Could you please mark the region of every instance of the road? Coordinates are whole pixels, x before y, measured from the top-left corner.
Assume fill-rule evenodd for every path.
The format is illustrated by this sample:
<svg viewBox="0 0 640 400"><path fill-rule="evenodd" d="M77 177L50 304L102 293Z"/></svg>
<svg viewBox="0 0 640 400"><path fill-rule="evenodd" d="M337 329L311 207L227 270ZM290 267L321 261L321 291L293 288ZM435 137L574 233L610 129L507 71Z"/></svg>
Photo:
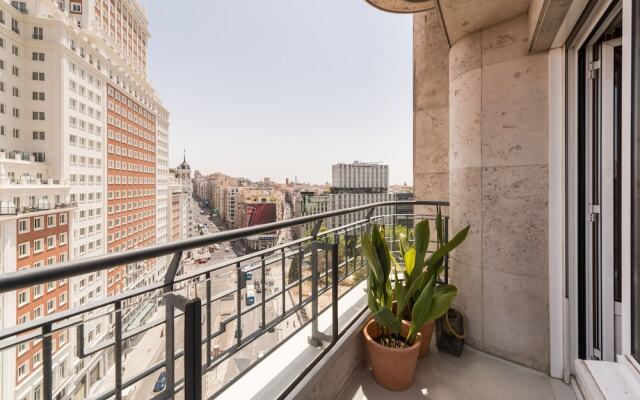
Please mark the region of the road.
<svg viewBox="0 0 640 400"><path fill-rule="evenodd" d="M294 330L297 323L292 320L283 327L279 327L272 332L266 332L227 361L223 362L213 371L205 376L203 383L203 393L209 396L257 360L262 354L276 345L290 331ZM164 328L160 326L145 333L137 345L129 351L124 363L126 380L153 364L159 363L165 358L164 339ZM188 258L182 261L181 273L188 273L230 260L238 256L229 242L219 244L220 249L210 253L211 258L206 264L194 264L193 258ZM236 279L235 264L215 272L212 278L212 297L237 286ZM220 321L235 313L236 299L235 295L212 302L212 331L217 330ZM153 387L161 371L157 371L137 382L129 398L135 400L145 400L153 397ZM262 320L262 311L260 306L242 317L242 333L244 337L260 329ZM266 296L281 289L281 261L266 266L271 270L266 276L268 284ZM215 339L212 348L218 347L223 351L235 343L236 321L227 324L224 332ZM196 200L194 204L194 220L195 228L202 224L204 234L216 232L218 228L208 215L203 214ZM206 298L205 282L191 284L179 293L189 298L198 297ZM267 324L282 311L281 296L276 298L266 303L265 314ZM183 317L177 317L175 323L175 351L182 350L184 345L183 326ZM175 364L175 380L183 379L183 359L179 358ZM257 281L261 288L265 287L259 268L253 272L250 285ZM150 321L162 319L164 315L164 307L160 307ZM243 265L260 265L260 257L243 262ZM278 240L290 240L291 232L285 232ZM206 329L206 309L203 308L203 329ZM256 304L260 303L263 291L256 293ZM242 295L242 308L246 310L245 297L245 289ZM290 296L286 296L287 308L292 307ZM206 360L206 346L203 346L203 364ZM199 254L195 250L194 257Z"/></svg>

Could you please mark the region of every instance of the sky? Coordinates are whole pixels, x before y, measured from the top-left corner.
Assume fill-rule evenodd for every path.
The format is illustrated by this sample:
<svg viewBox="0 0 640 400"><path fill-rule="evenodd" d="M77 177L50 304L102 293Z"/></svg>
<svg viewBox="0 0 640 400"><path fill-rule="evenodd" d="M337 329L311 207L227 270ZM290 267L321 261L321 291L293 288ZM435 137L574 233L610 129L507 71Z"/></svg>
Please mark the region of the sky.
<svg viewBox="0 0 640 400"><path fill-rule="evenodd" d="M171 0L143 0L148 15L151 38L149 42L149 77L170 113L170 165L177 165L182 159L184 149L191 167L205 173L221 172L257 180L266 177L282 182L287 178L300 182L321 183L330 182L332 164L339 162L379 161L390 165L390 184L412 183L412 16L381 12L362 0Z"/></svg>

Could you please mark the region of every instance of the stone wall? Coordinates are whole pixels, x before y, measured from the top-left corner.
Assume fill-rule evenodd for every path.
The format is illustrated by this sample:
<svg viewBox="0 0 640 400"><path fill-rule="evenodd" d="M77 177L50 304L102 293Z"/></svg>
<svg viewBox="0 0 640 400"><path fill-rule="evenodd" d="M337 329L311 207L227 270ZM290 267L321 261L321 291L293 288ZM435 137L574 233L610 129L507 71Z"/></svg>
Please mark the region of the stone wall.
<svg viewBox="0 0 640 400"><path fill-rule="evenodd" d="M467 242L453 254L451 280L460 290L456 303L466 314L469 324L468 343L477 348L539 370L547 371L549 367L549 354L547 206L548 176L547 53L529 54L528 49L528 18L524 15L465 36L452 46L449 55L449 192L453 233L468 223L472 227ZM423 178L416 176L416 182Z"/></svg>
<svg viewBox="0 0 640 400"><path fill-rule="evenodd" d="M449 128L449 79L448 62L449 46L443 26L436 10L414 14L414 161L413 169L414 175L414 190L416 199L427 200L447 200L449 192L448 174L449 166L448 148Z"/></svg>

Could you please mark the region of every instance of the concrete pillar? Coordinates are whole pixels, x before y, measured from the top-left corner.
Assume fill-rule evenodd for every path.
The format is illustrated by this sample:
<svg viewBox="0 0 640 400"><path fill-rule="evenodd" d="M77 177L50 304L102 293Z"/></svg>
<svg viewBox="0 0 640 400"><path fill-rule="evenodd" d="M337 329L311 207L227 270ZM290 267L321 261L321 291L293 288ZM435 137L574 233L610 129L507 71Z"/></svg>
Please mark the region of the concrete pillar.
<svg viewBox="0 0 640 400"><path fill-rule="evenodd" d="M449 115L448 111L449 101L449 46L442 22L436 10L414 14L414 161L413 165L414 179L414 191L417 199L434 200L447 200L449 195L448 180L449 161L448 157Z"/></svg>
<svg viewBox="0 0 640 400"><path fill-rule="evenodd" d="M453 254L451 280L460 289L456 303L466 314L469 326L467 342L480 349L538 370L548 371L549 361L547 205L548 179L547 53L529 54L528 49L528 18L524 15L465 36L452 46L449 56L449 126L449 184L453 232L470 223L472 228L468 240ZM420 179L416 174L416 191Z"/></svg>

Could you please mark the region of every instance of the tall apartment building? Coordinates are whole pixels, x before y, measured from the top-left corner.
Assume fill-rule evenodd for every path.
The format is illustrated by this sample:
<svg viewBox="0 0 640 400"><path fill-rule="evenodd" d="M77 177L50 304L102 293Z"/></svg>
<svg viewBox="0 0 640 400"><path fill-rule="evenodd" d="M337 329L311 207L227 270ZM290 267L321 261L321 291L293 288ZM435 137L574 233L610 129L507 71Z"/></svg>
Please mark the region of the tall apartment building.
<svg viewBox="0 0 640 400"><path fill-rule="evenodd" d="M380 163L362 162L356 161L352 163L340 163L332 165L332 187L334 190L378 192L386 191L388 187L388 166Z"/></svg>
<svg viewBox="0 0 640 400"><path fill-rule="evenodd" d="M11 1L2 0L0 4L0 150L4 173L0 170L0 207L12 215L0 216L3 233L0 240L8 244L2 250L2 271L40 266L75 258L90 257L167 240L168 114L146 76L148 23L143 8L134 0L44 0ZM3 327L43 316L53 307L77 307L146 280L148 270L130 266L122 266L105 274L100 272L72 278L63 289L48 289L35 288L13 300L3 297ZM86 398L92 386L102 378L110 366L108 355L80 359L62 357L62 353L75 354L75 330L56 345L57 372L54 376L54 396ZM41 398L38 349L37 345L19 349L12 355L2 354L2 398L37 399ZM85 323L85 345L90 346L101 341L109 332L105 322L99 319ZM7 253L17 243L16 257ZM43 312L39 305L42 300L47 303ZM26 295L30 299L28 307L23 305ZM41 218L46 226L40 230Z"/></svg>
<svg viewBox="0 0 640 400"><path fill-rule="evenodd" d="M388 191L388 166L380 163L369 163L356 161L350 164L340 163L332 166L332 185L328 199L327 210L335 210L353 207L366 204L394 200L396 196ZM329 218L326 222L327 227L331 228L360 220L366 216L367 211ZM393 207L388 207L378 207L375 212L376 216L394 213Z"/></svg>

